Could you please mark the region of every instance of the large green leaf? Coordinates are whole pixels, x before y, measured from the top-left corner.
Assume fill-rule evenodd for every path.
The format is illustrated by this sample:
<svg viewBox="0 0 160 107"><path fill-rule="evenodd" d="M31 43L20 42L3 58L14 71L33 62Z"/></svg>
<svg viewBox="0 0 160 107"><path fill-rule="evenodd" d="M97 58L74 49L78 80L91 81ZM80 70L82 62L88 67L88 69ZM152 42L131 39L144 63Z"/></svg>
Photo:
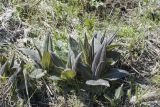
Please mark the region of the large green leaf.
<svg viewBox="0 0 160 107"><path fill-rule="evenodd" d="M67 80L72 79L76 76L76 72L71 70L72 69L67 69L61 73L61 78Z"/></svg>
<svg viewBox="0 0 160 107"><path fill-rule="evenodd" d="M103 44L103 47L101 53L99 62L96 69L95 76L96 78L100 77L100 76L103 70L104 71L105 70L106 62L106 48Z"/></svg>
<svg viewBox="0 0 160 107"><path fill-rule="evenodd" d="M46 70L40 69L36 69L32 71L29 75L29 77L35 79L39 79L43 77L43 75L44 77L47 72Z"/></svg>
<svg viewBox="0 0 160 107"><path fill-rule="evenodd" d="M87 86L88 85L97 86L103 86L110 87L110 85L108 81L101 79L97 79L99 80L90 80L86 81Z"/></svg>
<svg viewBox="0 0 160 107"><path fill-rule="evenodd" d="M113 68L115 69L111 69L109 73L108 71L107 74L105 77L107 79L111 81L117 80L125 77L130 75L127 71L120 69L119 69Z"/></svg>

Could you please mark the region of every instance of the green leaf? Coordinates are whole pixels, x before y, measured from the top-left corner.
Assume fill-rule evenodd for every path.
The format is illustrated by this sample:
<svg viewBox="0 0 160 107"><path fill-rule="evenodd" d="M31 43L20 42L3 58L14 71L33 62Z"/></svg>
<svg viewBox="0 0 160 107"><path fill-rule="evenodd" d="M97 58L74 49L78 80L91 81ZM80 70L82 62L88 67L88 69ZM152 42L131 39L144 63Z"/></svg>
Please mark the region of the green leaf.
<svg viewBox="0 0 160 107"><path fill-rule="evenodd" d="M95 43L94 45L95 37L94 39L95 34L92 39L91 44L91 50L93 51L91 51L93 55L94 55L94 51L95 53L94 48ZM93 56L93 57L94 57L94 56Z"/></svg>
<svg viewBox="0 0 160 107"><path fill-rule="evenodd" d="M108 81L101 79L97 79L99 80L90 80L86 81L87 86L88 85L97 86L103 86L110 87L110 85Z"/></svg>
<svg viewBox="0 0 160 107"><path fill-rule="evenodd" d="M49 38L49 44L48 48L52 53L53 51L53 46L52 39L50 35L51 34L48 34Z"/></svg>
<svg viewBox="0 0 160 107"><path fill-rule="evenodd" d="M68 52L68 58L66 66L66 68L70 68L71 70L72 66L71 57L70 52Z"/></svg>
<svg viewBox="0 0 160 107"><path fill-rule="evenodd" d="M84 48L84 49L88 49L89 48L89 44L88 39L86 34L85 32L84 42L84 46L83 44Z"/></svg>
<svg viewBox="0 0 160 107"><path fill-rule="evenodd" d="M29 75L29 77L35 79L39 79L43 77L43 75L44 77L47 72L45 69L45 71L42 69L36 69L32 71Z"/></svg>
<svg viewBox="0 0 160 107"><path fill-rule="evenodd" d="M99 34L93 36L97 36L95 37L97 38L94 37L94 53L97 53L99 50L101 46L102 48L101 39L101 35Z"/></svg>
<svg viewBox="0 0 160 107"><path fill-rule="evenodd" d="M53 52L53 48L52 39L50 35L50 33L49 33L45 36L44 41L42 48L42 53L41 52L39 48L34 44L35 47L38 52L40 59L41 57L41 60L43 55L41 54L43 54L50 51Z"/></svg>
<svg viewBox="0 0 160 107"><path fill-rule="evenodd" d="M49 35L50 34L46 35L44 40L43 47L43 54L47 52L48 52L49 46Z"/></svg>
<svg viewBox="0 0 160 107"><path fill-rule="evenodd" d="M67 80L72 79L76 76L76 72L69 69L67 69L61 73L61 78Z"/></svg>
<svg viewBox="0 0 160 107"><path fill-rule="evenodd" d="M82 80L88 80L92 78L92 72L90 66L89 66L86 64L79 63L77 67L77 71L75 72L77 72L77 76L81 77L82 78L84 79Z"/></svg>
<svg viewBox="0 0 160 107"><path fill-rule="evenodd" d="M73 65L75 61L76 57L73 51L69 48L69 52L71 63L71 65Z"/></svg>
<svg viewBox="0 0 160 107"><path fill-rule="evenodd" d="M100 76L103 70L104 71L105 70L106 62L106 48L103 44L103 47L101 53L100 59L98 65L96 69L95 76L96 78Z"/></svg>
<svg viewBox="0 0 160 107"><path fill-rule="evenodd" d="M79 49L79 45L77 41L71 37L69 37L69 47L73 52L76 57L78 54Z"/></svg>
<svg viewBox="0 0 160 107"><path fill-rule="evenodd" d="M123 83L117 90L116 88L115 95L115 99L120 99L123 95L124 94L123 89Z"/></svg>
<svg viewBox="0 0 160 107"><path fill-rule="evenodd" d="M84 42L83 47L83 53L85 58L85 62L88 64L90 64L90 55L89 50L90 52L89 48L90 50L90 45L88 41L87 35L85 34Z"/></svg>
<svg viewBox="0 0 160 107"><path fill-rule="evenodd" d="M49 53L51 54L51 56L53 64L57 66L58 67L65 67L64 61L59 58L54 52Z"/></svg>
<svg viewBox="0 0 160 107"><path fill-rule="evenodd" d="M103 70L104 72L104 68L106 64L106 62L102 61L100 61L98 65L95 73L95 77L96 79L99 78L102 72Z"/></svg>
<svg viewBox="0 0 160 107"><path fill-rule="evenodd" d="M53 64L52 62L51 55L49 52L45 52L42 57L41 63L43 67L47 70L49 70L49 69L52 63Z"/></svg>
<svg viewBox="0 0 160 107"><path fill-rule="evenodd" d="M84 46L84 43L83 43L81 38L78 39L79 49L82 50L83 50Z"/></svg>
<svg viewBox="0 0 160 107"><path fill-rule="evenodd" d="M119 69L113 68L115 69L111 69L110 72L109 71L105 77L107 79L111 81L114 81L125 77L130 75L127 71L120 69Z"/></svg>
<svg viewBox="0 0 160 107"><path fill-rule="evenodd" d="M18 50L22 52L24 54L28 56L33 60L34 60L35 63L41 67L40 60L41 60L38 54L38 52L32 49L26 48L18 48Z"/></svg>
<svg viewBox="0 0 160 107"><path fill-rule="evenodd" d="M91 46L89 47L89 51L90 61L89 65L91 66L94 58L94 37L93 37L91 42Z"/></svg>
<svg viewBox="0 0 160 107"><path fill-rule="evenodd" d="M95 76L96 70L100 60L101 54L103 47L101 46L97 52L92 63L92 71Z"/></svg>
<svg viewBox="0 0 160 107"><path fill-rule="evenodd" d="M79 53L76 58L72 67L72 70L75 71L77 70L77 66L79 62L80 64L80 59L81 53Z"/></svg>

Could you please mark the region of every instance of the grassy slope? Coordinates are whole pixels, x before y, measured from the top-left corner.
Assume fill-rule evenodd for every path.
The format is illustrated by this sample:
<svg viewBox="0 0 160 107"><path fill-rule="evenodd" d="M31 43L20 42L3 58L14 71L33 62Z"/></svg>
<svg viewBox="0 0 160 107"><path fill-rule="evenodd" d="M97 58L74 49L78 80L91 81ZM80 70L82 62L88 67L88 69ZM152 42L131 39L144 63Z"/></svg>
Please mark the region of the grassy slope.
<svg viewBox="0 0 160 107"><path fill-rule="evenodd" d="M69 34L75 38L83 38L82 32L86 31L90 36L94 30L101 31L114 32L118 29L118 37L116 41L124 46L118 51L123 52L124 58L124 63L131 66L133 72L138 72L137 77L142 76L146 78L149 82L148 85L140 86L137 93L138 98L137 102L145 101L150 100L150 96L152 100L158 100L156 95L148 96L145 94L151 91L160 93L159 84L159 80L160 76L159 72L160 68L159 61L159 53L160 51L158 39L159 40L158 34L160 31L159 26L160 28L160 21L157 20L159 16L155 16L155 20L154 22L151 14L155 12L158 15L160 15L160 11L157 3L150 1L149 2L128 11L127 15L119 18L118 13L118 9L114 16L108 17L104 20L99 20L97 16L94 15L94 13L83 13L83 4L78 3L77 0L73 0L67 3L63 3L59 1L55 0L51 0L45 1L41 0L41 3L37 0L30 0L27 4L13 0L12 3L10 2L14 8L16 7L16 11L13 18L19 20L23 22L25 26L23 27L29 29L29 33L31 37L42 38L46 33L46 32L50 31L54 32L54 43L61 45L58 47L54 47L59 56L65 57L67 53L66 47L67 47L66 41ZM67 104L71 106L84 106L83 101L79 100L84 98L78 98L73 92L70 96L69 94ZM56 106L65 105L65 100L64 96L59 96L58 101ZM82 14L82 19L85 24L79 24L78 14ZM3 14L5 11L1 9L0 14ZM4 5L1 5L3 9ZM147 98L143 98L144 95Z"/></svg>

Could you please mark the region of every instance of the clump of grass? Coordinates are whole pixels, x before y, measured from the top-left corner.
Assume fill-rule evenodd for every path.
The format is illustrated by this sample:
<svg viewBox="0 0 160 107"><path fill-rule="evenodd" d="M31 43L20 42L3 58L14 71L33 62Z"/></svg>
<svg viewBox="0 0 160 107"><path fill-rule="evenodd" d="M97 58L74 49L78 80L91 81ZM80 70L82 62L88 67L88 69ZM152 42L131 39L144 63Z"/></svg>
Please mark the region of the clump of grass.
<svg viewBox="0 0 160 107"><path fill-rule="evenodd" d="M126 25L127 26L122 26L124 27L120 28L118 35L121 37L132 37L136 36L136 31L132 26Z"/></svg>
<svg viewBox="0 0 160 107"><path fill-rule="evenodd" d="M160 74L156 74L158 75L154 75L151 79L151 82L158 85L160 84Z"/></svg>

